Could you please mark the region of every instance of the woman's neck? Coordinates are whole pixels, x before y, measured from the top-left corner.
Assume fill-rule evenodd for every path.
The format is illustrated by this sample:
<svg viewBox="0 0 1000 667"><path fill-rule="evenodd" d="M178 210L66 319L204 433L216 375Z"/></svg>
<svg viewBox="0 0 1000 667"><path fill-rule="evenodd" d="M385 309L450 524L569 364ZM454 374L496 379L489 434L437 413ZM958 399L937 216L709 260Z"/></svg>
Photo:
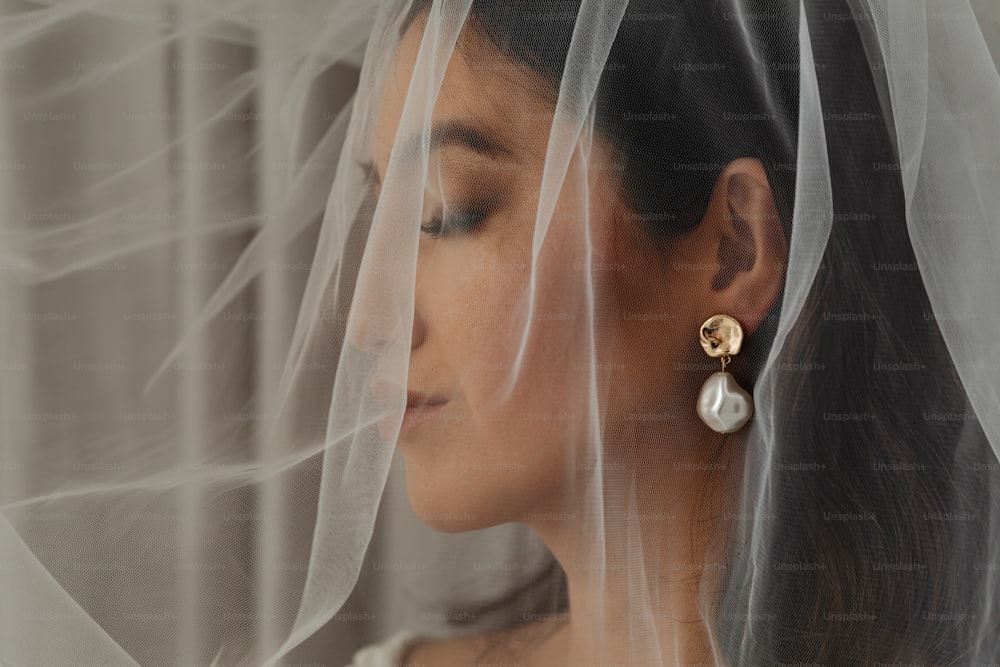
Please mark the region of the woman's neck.
<svg viewBox="0 0 1000 667"><path fill-rule="evenodd" d="M667 464L644 464L604 475L602 503L575 503L575 512L566 508L555 509L554 516L574 516L570 520L541 522L532 525L566 572L570 605L567 624L546 646L545 651L565 665L715 664L709 628L714 599L727 566L721 544L734 495L727 472L743 469L735 460L706 465L704 461L677 461ZM595 506L604 516L584 515L579 508ZM728 452L726 458L732 459L736 452Z"/></svg>

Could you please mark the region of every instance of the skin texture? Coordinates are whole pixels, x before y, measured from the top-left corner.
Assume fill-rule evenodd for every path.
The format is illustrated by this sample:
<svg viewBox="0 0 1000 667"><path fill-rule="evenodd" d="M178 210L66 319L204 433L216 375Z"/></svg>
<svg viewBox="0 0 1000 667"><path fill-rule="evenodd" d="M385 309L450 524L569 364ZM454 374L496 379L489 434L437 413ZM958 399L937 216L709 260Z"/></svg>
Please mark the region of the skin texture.
<svg viewBox="0 0 1000 667"><path fill-rule="evenodd" d="M641 664L641 656L629 656L626 640L627 589L613 551L608 553L605 592L589 581L588 545L593 543L592 518L584 515L584 481L597 464L588 446L597 436L588 420L590 372L597 373L604 448L605 541L609 546L642 538L648 587L659 586L656 631L663 655L682 661L714 660L696 594L701 576L696 564L719 562L715 537L725 527L695 521L707 509L709 518L723 513L741 467L737 434L710 467L703 465L722 440L696 417L693 407L709 361L696 341L697 327L711 314L726 313L738 318L749 336L779 296L787 253L764 168L756 159L734 160L720 175L702 223L666 250L654 247L620 195L614 151L600 139L573 154L531 281L532 244L554 104L543 82L524 68L495 66L502 58L483 37L466 29L449 63L431 116L435 123L456 119L476 125L505 148L493 158L455 144L432 151L424 221L442 205L459 208L489 200L488 215L473 234L435 238L422 233L418 252L408 389L447 400L432 419L403 434L397 443L405 459L409 500L422 520L441 531L465 531L518 520L536 531L568 573L571 616L545 642L528 650L490 658L516 660L527 665L571 665L594 661L598 641L610 650L602 659ZM424 28L424 18L417 18L400 43L380 99L372 149L375 169L385 179ZM413 664L468 665L482 646L482 637L422 643L406 657ZM586 310L587 279L593 276L595 311ZM578 362L592 346L598 353L596 368ZM529 309L522 297L535 294Z"/></svg>

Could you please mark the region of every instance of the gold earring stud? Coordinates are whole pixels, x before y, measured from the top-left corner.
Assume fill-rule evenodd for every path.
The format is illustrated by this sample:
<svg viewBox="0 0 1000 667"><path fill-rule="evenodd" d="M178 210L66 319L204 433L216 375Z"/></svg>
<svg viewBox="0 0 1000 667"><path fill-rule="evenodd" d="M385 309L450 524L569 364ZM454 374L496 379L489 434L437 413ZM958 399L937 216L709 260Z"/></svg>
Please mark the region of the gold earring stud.
<svg viewBox="0 0 1000 667"><path fill-rule="evenodd" d="M702 421L716 432L723 433L731 433L743 427L753 414L753 400L750 394L740 386L732 375L724 369L731 360L730 356L739 353L743 339L743 329L738 321L724 313L710 316L699 328L698 337L702 348L709 357L721 359L722 370L714 373L704 382L699 393L697 404L697 412Z"/></svg>

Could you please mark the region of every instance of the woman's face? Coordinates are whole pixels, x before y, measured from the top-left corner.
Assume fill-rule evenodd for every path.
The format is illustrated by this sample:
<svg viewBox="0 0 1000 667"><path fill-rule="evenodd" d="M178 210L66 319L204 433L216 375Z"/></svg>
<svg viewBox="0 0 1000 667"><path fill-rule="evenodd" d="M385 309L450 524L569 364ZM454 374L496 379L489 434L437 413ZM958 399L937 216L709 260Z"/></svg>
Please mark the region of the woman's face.
<svg viewBox="0 0 1000 667"><path fill-rule="evenodd" d="M436 238L421 231L417 261L413 326L407 389L442 403L396 441L406 461L408 494L413 507L426 523L442 530L467 530L510 521L525 522L574 511L574 484L597 463L586 448L598 440L590 420L600 409L606 453L627 433L630 440L664 440L689 426L697 390L685 386L692 373L678 370L684 360L700 352L694 335L697 322L687 329L677 324L697 316L681 297L671 299L669 262L655 252L618 194L613 155L597 140L588 155L573 153L539 256L532 260L532 246L553 106L542 81L500 57L490 44L466 30L450 61L432 115L433 126L448 128L441 143L432 149L422 223L426 224L444 205L459 217ZM373 158L379 181L384 178L425 24L419 17L403 37L382 93L374 134ZM618 451L621 461L650 456L648 452ZM598 396L590 396L591 372L598 378ZM588 302L587 280L593 281L593 309ZM478 213L463 218L463 209Z"/></svg>

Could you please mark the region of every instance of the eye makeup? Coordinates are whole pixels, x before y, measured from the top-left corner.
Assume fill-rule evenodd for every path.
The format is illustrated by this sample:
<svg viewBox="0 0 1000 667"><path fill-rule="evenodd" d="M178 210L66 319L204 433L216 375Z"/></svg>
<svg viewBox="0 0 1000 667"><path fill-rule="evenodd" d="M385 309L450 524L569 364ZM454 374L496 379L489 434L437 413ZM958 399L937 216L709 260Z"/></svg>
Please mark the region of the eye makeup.
<svg viewBox="0 0 1000 667"><path fill-rule="evenodd" d="M485 221L496 208L501 193L497 192L477 202L459 206L443 206L428 220L420 224L420 231L433 239L466 236L477 232ZM356 165L364 170L369 184L373 187L377 200L381 189L381 182L374 164L370 162L360 162Z"/></svg>
<svg viewBox="0 0 1000 667"><path fill-rule="evenodd" d="M460 207L450 210L446 216L442 210L433 216L430 221L421 224L421 231L433 238L444 238L468 235L478 230L489 214L488 206L471 206L469 207Z"/></svg>

